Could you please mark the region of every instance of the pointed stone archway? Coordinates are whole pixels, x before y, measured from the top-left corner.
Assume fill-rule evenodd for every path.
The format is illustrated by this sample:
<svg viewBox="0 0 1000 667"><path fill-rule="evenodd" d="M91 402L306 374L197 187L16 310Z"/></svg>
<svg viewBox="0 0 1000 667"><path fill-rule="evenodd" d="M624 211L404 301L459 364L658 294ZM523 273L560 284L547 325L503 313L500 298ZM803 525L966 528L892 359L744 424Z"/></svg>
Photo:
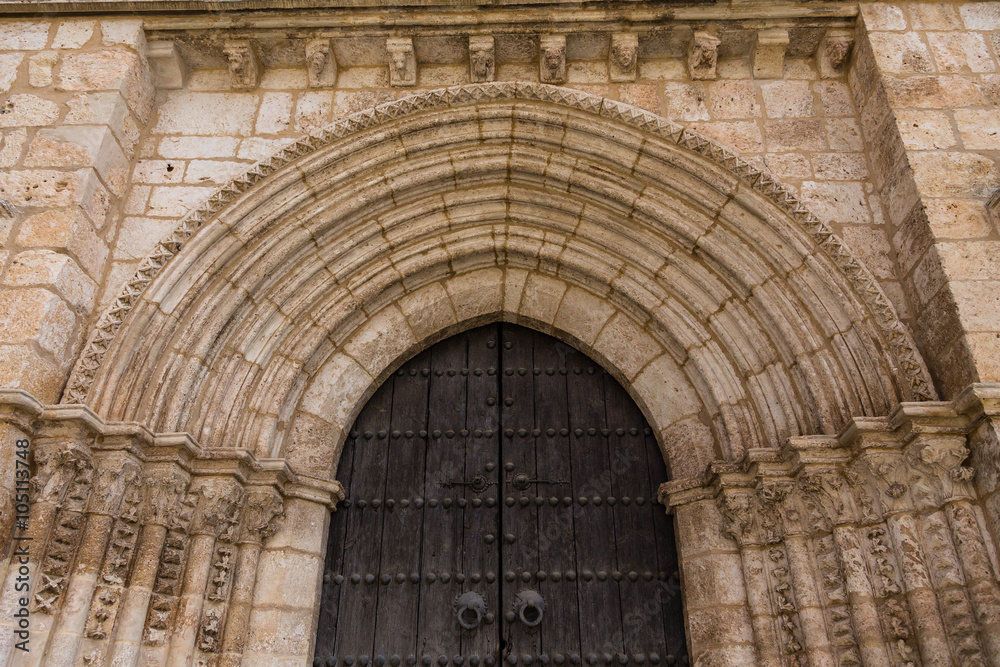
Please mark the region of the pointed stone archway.
<svg viewBox="0 0 1000 667"><path fill-rule="evenodd" d="M214 632L203 645L235 660L300 660L311 654L328 509L343 494L332 482L348 426L385 377L415 353L457 332L496 320L524 324L569 342L611 372L638 404L658 439L670 476L682 486L665 490L664 501L692 506L677 516L683 537L693 525L721 526L721 517L700 476L711 461L737 462L806 435L832 438L856 417L888 415L901 401L930 400L936 395L912 340L873 278L845 245L783 186L715 143L647 112L579 92L544 85L496 83L425 92L354 115L292 145L222 189L161 242L96 325L63 396L66 410L81 402L92 408L102 433L137 423L154 434L188 433L179 473L160 484L180 503L189 474L264 476L284 495L285 524L261 551L260 540L274 529L255 519L255 541L240 551L239 603L207 602L198 637ZM765 611L739 576L743 555L720 535L682 541L681 556L694 572L724 571L733 576L721 608L701 590L686 600L692 650L750 665L756 659L754 636L785 617ZM139 646L145 606L129 606L129 633L112 638L116 646ZM191 631L177 638L180 653L198 651Z"/></svg>

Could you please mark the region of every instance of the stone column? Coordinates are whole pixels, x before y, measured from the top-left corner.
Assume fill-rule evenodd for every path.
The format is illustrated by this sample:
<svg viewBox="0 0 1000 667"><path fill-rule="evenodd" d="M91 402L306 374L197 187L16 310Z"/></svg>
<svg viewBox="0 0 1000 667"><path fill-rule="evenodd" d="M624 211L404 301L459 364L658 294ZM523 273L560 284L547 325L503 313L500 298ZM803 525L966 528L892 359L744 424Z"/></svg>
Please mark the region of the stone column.
<svg viewBox="0 0 1000 667"><path fill-rule="evenodd" d="M144 515L145 521L139 537L133 568L121 607L111 649L111 666L116 667L133 667L137 664L143 632L153 586L160 564L160 557L165 541L168 525L184 493L188 478L172 467L151 472L145 482Z"/></svg>
<svg viewBox="0 0 1000 667"><path fill-rule="evenodd" d="M44 557L50 550L49 540L57 521L58 515L68 495L90 469L90 455L87 449L72 443L83 440L83 434L77 431L76 438L69 437L67 432L53 432L37 436L34 444L36 472L31 485L32 505L30 515L29 532L31 557L27 566L28 574L36 592L39 590L39 571L45 563ZM9 664L16 639L13 613L18 606L18 598L27 597L24 592L17 592L15 587L21 574L18 567L11 567L8 571L0 600L0 663ZM62 581L56 577L51 580L51 586L59 587ZM34 622L40 617L32 614L33 630Z"/></svg>
<svg viewBox="0 0 1000 667"><path fill-rule="evenodd" d="M262 545L262 541L274 534L277 528L277 521L283 512L282 499L275 489L268 487L251 487L248 492L247 503L238 541L239 549L227 618L221 641L219 667L237 667L241 662L249 627Z"/></svg>
<svg viewBox="0 0 1000 667"><path fill-rule="evenodd" d="M748 515L739 515L734 523L724 518L709 489L692 485L686 488L681 484L666 483L660 490L661 501L667 499L675 514L688 637L692 664L762 665L781 665L776 656L773 625L766 622L768 605L767 593L755 586L763 580L760 569L746 578L749 588L744 583L744 562L739 546L729 536L739 533L741 541L746 536L750 554L761 554L760 546L749 546L753 542L753 526L744 522Z"/></svg>
<svg viewBox="0 0 1000 667"><path fill-rule="evenodd" d="M231 541L244 500L244 494L239 484L232 479L216 478L200 482L196 488L199 500L195 515L190 525L187 565L169 647L166 665L170 667L185 667L191 664L194 655L200 620L207 590L215 546L217 538Z"/></svg>
<svg viewBox="0 0 1000 667"><path fill-rule="evenodd" d="M95 485L89 500L86 524L83 530L78 557L67 588L65 605L55 627L46 659L54 664L74 664L80 647L99 573L119 507L128 487L138 479L141 467L130 455L117 453L96 458L95 465L97 472ZM38 642L31 664L40 664L45 644L45 637L32 638Z"/></svg>
<svg viewBox="0 0 1000 667"><path fill-rule="evenodd" d="M934 566L930 573L953 652L960 662L984 663L986 632L975 620L981 618L981 614L974 614L974 605L982 612L997 601L983 597L983 587L968 587L965 572L975 569L975 564L960 557L957 545L959 540L944 511L949 504L973 497L972 478L975 471L963 465L969 454L965 435L960 432L949 433L949 424L926 419L926 415L916 414L912 419L913 427L919 434L906 448L905 455L908 466L911 499L916 507L924 551Z"/></svg>
<svg viewBox="0 0 1000 667"><path fill-rule="evenodd" d="M766 547L761 541L757 530L753 499L749 493L725 495L720 502L724 520L722 532L734 540L739 547L739 560L745 588L745 597L750 617L758 662L763 666L781 665L781 650L776 629L776 617L771 605L768 580L765 573L767 568ZM708 557L705 564L710 577L714 575L712 559ZM679 539L682 554L684 550L683 541ZM675 512L680 520L679 508Z"/></svg>

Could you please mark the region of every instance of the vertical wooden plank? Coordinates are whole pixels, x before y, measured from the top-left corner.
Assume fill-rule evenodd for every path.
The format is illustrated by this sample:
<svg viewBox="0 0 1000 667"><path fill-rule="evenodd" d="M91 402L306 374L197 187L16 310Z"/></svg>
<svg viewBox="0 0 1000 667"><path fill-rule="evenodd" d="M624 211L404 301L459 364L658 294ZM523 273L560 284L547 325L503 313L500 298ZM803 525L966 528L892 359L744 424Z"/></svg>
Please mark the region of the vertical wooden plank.
<svg viewBox="0 0 1000 667"><path fill-rule="evenodd" d="M547 581L540 583L540 591L547 603L546 619L541 628L541 652L553 659L560 654L565 661L571 653L580 653L580 623L576 584L577 572L574 547L574 517L575 503L573 494L570 438L560 435L560 429L568 428L569 416L567 381L569 376L559 373L565 366L565 357L572 349L553 338L533 331L534 366L533 375L535 414L535 428L538 436L534 438L539 479L568 483L540 485L536 487L546 500L539 512L539 568L548 575Z"/></svg>
<svg viewBox="0 0 1000 667"><path fill-rule="evenodd" d="M664 622L665 656L674 658L681 665L681 658L687 655L683 605L681 594L674 516L666 514L666 509L663 505L657 504L652 507L658 566L659 568L657 579L657 598L660 602ZM651 489L657 490L662 482L667 480L666 466L659 446L653 434L649 433L645 436L647 448L647 458Z"/></svg>
<svg viewBox="0 0 1000 667"><path fill-rule="evenodd" d="M460 587L460 592L471 591L479 593L484 599L488 614L492 615L492 623L483 623L477 630L463 633L461 654L467 658L477 657L483 662L488 656L496 660L499 655L499 576L501 540L499 533L499 482L501 478L499 419L500 410L498 368L500 341L500 325L494 324L468 332L467 421L465 482L469 482L481 474L489 485L481 492L468 485L455 487L455 496L465 500L465 507L460 509L464 517L463 562L464 583ZM485 538L491 534L495 540L488 545Z"/></svg>
<svg viewBox="0 0 1000 667"><path fill-rule="evenodd" d="M659 567L653 509L656 494L650 474L646 438L646 422L638 408L625 391L610 375L604 374L605 404L609 432L607 440L615 525L617 561L622 578L619 584L622 613L624 655L633 658L637 655L665 655L664 625L662 607L657 597Z"/></svg>
<svg viewBox="0 0 1000 667"><path fill-rule="evenodd" d="M539 590L534 574L538 572L538 525L537 486L531 483L521 490L514 485L518 475L524 475L530 480L537 479L534 440L532 434L534 423L534 399L531 370L533 366L532 340L530 330L505 324L501 326L503 343L500 355L503 369L500 384L503 406L501 412L502 428L503 493L504 501L501 512L504 544L503 557L502 611L505 615L513 613L517 594L524 590ZM505 621L502 640L504 657L528 655L534 657L539 654L540 634L518 622L509 622Z"/></svg>
<svg viewBox="0 0 1000 667"><path fill-rule="evenodd" d="M331 518L323 581L323 587L317 636L315 647L315 657L325 662L329 658L335 656L335 639L342 594L345 589L344 585L343 564L346 535L351 501L341 503L337 511L333 512ZM360 434L353 427L345 442L338 468L337 480L342 484L348 499L352 494L352 476L357 439Z"/></svg>
<svg viewBox="0 0 1000 667"><path fill-rule="evenodd" d="M466 378L457 371L466 367L468 335L460 335L439 343L430 350L428 413L427 465L424 483L424 527L421 551L423 580L420 585L418 656L428 656L436 661L443 656L449 660L461 651L461 633L455 618L455 602L460 588L455 578L462 568L463 512L453 502L443 503L444 498L452 499L455 493L448 483L464 480L465 471L465 450L459 434L466 426Z"/></svg>
<svg viewBox="0 0 1000 667"><path fill-rule="evenodd" d="M356 445L351 508L348 513L348 526L344 557L344 579L336 643L336 655L341 658L350 656L357 660L359 656L371 656L374 646L378 589L377 576L380 556L381 540L377 538L381 533L384 509L373 507L372 500L383 497L386 478L386 460L388 448L393 382L386 382L375 394L359 417L356 426L360 436Z"/></svg>
<svg viewBox="0 0 1000 667"><path fill-rule="evenodd" d="M607 655L614 656L622 650L622 616L618 585L613 576L617 569L615 545L616 537L613 510L604 500L611 494L609 464L607 449L602 431L606 426L602 370L584 355L575 350L567 356L571 455L574 490L577 498L576 539L576 558L579 565L578 594L580 609L580 634L583 644L582 655L585 662L589 659L604 661Z"/></svg>
<svg viewBox="0 0 1000 667"><path fill-rule="evenodd" d="M429 378L419 371L429 364L430 352L424 352L408 362L398 370L392 379L394 386L388 450L386 488L381 510L385 516L381 534L372 538L381 540L382 550L380 569L377 622L373 660L391 661L394 655L402 662L410 655L416 655L416 621L420 587L409 578L420 571L420 551L413 546L420 543L423 527L423 512L412 507L413 500L423 494L426 441L419 433L427 430L427 413Z"/></svg>

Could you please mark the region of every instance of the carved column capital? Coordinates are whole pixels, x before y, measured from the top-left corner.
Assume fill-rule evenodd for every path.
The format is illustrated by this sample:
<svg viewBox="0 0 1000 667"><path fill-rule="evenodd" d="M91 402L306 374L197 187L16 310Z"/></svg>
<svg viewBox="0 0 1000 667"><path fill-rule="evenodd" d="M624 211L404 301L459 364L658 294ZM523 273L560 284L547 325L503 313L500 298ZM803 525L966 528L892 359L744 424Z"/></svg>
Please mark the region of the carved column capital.
<svg viewBox="0 0 1000 667"><path fill-rule="evenodd" d="M141 466L131 455L122 453L113 453L96 458L95 462L96 470L96 478L87 508L89 512L97 514L112 515L117 513L127 489L140 478Z"/></svg>
<svg viewBox="0 0 1000 667"><path fill-rule="evenodd" d="M234 541L239 523L240 513L245 503L245 494L240 484L234 479L217 477L197 481L192 492L196 497L196 503L189 530L189 534L211 534L224 541Z"/></svg>
<svg viewBox="0 0 1000 667"><path fill-rule="evenodd" d="M185 475L175 470L158 470L147 473L143 483L143 493L144 497L143 514L146 523L168 526L175 520L179 507L184 496L188 481Z"/></svg>
<svg viewBox="0 0 1000 667"><path fill-rule="evenodd" d="M937 507L951 500L971 498L975 496L971 483L974 477L974 469L964 465L970 453L963 437L941 437L939 438L919 438L906 448L905 457L908 467L911 490L914 503L921 507L928 506Z"/></svg>
<svg viewBox="0 0 1000 667"><path fill-rule="evenodd" d="M840 470L827 470L829 471L806 472L798 477L798 486L802 490L812 521L826 531L831 531L835 525L856 522L856 513L847 480Z"/></svg>
<svg viewBox="0 0 1000 667"><path fill-rule="evenodd" d="M283 498L273 487L250 487L247 491L246 504L240 534L240 542L261 543L276 532L279 520L284 516Z"/></svg>
<svg viewBox="0 0 1000 667"><path fill-rule="evenodd" d="M34 451L36 471L31 483L32 496L40 502L60 503L74 481L80 473L91 467L90 454L84 448L71 444L67 446L65 442L50 441L36 447Z"/></svg>

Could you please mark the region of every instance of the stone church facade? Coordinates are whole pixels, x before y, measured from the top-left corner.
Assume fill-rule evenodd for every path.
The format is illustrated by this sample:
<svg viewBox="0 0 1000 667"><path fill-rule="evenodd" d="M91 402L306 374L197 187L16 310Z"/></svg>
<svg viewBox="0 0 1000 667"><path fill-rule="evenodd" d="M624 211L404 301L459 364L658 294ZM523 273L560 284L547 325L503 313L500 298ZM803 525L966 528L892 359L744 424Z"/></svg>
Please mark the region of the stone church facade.
<svg viewBox="0 0 1000 667"><path fill-rule="evenodd" d="M0 562L0 663L16 665L298 665L313 664L329 519L348 491L337 480L339 455L355 418L382 382L414 354L458 332L497 320L521 324L564 340L606 368L634 398L657 438L670 477L658 493L676 528L686 637L691 665L1000 665L1000 198L1000 3L550 3L319 2L100 2L0 2L0 463L0 536L11 545ZM21 607L30 612L30 652L18 649Z"/></svg>

